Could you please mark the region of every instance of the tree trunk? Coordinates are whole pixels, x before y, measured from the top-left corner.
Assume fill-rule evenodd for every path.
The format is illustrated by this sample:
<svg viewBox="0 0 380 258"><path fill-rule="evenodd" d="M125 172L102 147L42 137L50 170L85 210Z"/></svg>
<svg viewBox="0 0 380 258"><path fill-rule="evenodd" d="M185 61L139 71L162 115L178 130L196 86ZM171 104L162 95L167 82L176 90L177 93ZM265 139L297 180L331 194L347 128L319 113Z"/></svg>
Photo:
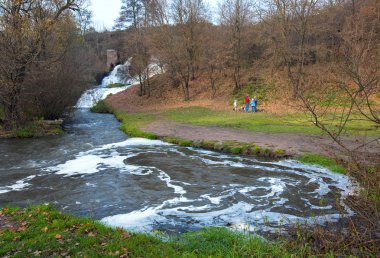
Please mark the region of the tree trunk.
<svg viewBox="0 0 380 258"><path fill-rule="evenodd" d="M182 83L181 82L182 86L184 95L184 99L185 101L189 101L189 83L190 82L186 81Z"/></svg>
<svg viewBox="0 0 380 258"><path fill-rule="evenodd" d="M142 76L143 75L139 74L140 89L139 97L140 96L146 95L145 94L145 87L143 79L142 81Z"/></svg>
<svg viewBox="0 0 380 258"><path fill-rule="evenodd" d="M235 87L233 91L235 92L233 93L237 93L240 89L241 85L240 84L240 65L236 65L234 69L234 73L233 75L234 79Z"/></svg>

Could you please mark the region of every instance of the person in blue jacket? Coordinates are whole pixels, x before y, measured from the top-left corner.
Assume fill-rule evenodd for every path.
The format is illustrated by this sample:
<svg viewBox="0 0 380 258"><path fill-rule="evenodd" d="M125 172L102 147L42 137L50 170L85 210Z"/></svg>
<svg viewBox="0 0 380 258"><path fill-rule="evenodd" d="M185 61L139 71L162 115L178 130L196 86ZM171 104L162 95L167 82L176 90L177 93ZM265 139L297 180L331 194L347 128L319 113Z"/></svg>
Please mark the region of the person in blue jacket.
<svg viewBox="0 0 380 258"><path fill-rule="evenodd" d="M252 97L251 104L252 112L257 112L257 100L256 95L253 99Z"/></svg>

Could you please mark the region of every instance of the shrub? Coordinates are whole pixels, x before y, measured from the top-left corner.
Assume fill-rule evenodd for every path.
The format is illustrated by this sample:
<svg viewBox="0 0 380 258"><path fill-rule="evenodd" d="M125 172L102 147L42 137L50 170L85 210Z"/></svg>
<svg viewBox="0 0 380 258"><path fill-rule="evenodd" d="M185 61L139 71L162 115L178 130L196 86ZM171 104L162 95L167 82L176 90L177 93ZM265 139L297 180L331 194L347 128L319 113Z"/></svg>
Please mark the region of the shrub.
<svg viewBox="0 0 380 258"><path fill-rule="evenodd" d="M184 139L180 139L178 144L181 146L188 147L192 146L193 142L194 141Z"/></svg>
<svg viewBox="0 0 380 258"><path fill-rule="evenodd" d="M253 151L255 154L260 154L262 150L260 146L254 146Z"/></svg>
<svg viewBox="0 0 380 258"><path fill-rule="evenodd" d="M97 102L94 106L90 108L90 111L96 113L112 113L111 109L110 108L106 103L104 100L101 100Z"/></svg>
<svg viewBox="0 0 380 258"><path fill-rule="evenodd" d="M231 152L234 154L241 154L242 152L242 147L238 146L234 146L236 147L231 147Z"/></svg>

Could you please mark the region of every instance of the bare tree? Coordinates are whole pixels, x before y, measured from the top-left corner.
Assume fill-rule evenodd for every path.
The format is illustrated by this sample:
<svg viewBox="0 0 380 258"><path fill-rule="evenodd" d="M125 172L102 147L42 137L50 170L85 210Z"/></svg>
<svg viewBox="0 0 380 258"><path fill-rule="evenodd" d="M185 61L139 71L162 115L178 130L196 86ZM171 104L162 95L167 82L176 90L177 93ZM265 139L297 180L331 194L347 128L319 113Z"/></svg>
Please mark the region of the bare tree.
<svg viewBox="0 0 380 258"><path fill-rule="evenodd" d="M205 72L209 80L211 91L211 95L213 99L217 92L217 85L220 80L222 76L222 71L225 67L227 60L225 53L227 52L224 36L225 35L220 27L211 25L207 25L209 26L205 26L205 32L202 40L201 67Z"/></svg>
<svg viewBox="0 0 380 258"><path fill-rule="evenodd" d="M227 28L230 34L229 39L229 56L230 62L233 68L234 92L237 92L241 87L241 77L242 55L242 44L245 37L244 31L248 24L250 23L252 14L252 1L246 0L224 0L220 6L220 14L221 26Z"/></svg>
<svg viewBox="0 0 380 258"><path fill-rule="evenodd" d="M1 57L0 64L0 85L1 103L4 107L5 111L5 122L7 127L11 128L18 124L22 119L23 112L20 105L20 97L24 89L24 82L31 68L45 64L61 58L65 51L57 51L55 55L49 56L47 49L49 35L56 29L56 25L68 11L78 11L82 2L78 0L59 0L54 2L42 0L35 0L13 1L8 0L0 2L0 25L1 29L0 34L0 45Z"/></svg>
<svg viewBox="0 0 380 258"><path fill-rule="evenodd" d="M204 4L202 0L174 0L172 7L172 16L175 24L170 33L170 41L168 46L172 45L171 49L167 48L166 57L171 60L168 63L172 65L171 70L175 72L177 78L180 78L180 82L182 86L185 101L190 100L189 91L189 86L190 80L194 80L197 67L197 63L199 59L200 47L200 40L202 33L202 26L206 21L206 13Z"/></svg>

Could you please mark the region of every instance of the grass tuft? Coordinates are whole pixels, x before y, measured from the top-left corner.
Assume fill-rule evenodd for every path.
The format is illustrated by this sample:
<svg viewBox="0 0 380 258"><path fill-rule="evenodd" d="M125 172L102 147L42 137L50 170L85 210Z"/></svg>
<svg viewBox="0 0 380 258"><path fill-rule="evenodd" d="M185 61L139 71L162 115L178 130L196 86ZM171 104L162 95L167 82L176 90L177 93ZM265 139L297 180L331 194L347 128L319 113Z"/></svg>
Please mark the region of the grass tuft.
<svg viewBox="0 0 380 258"><path fill-rule="evenodd" d="M345 170L343 166L337 163L335 159L320 155L316 154L308 153L298 158L298 160L304 163L319 165L325 167L334 172L342 174L345 174Z"/></svg>

